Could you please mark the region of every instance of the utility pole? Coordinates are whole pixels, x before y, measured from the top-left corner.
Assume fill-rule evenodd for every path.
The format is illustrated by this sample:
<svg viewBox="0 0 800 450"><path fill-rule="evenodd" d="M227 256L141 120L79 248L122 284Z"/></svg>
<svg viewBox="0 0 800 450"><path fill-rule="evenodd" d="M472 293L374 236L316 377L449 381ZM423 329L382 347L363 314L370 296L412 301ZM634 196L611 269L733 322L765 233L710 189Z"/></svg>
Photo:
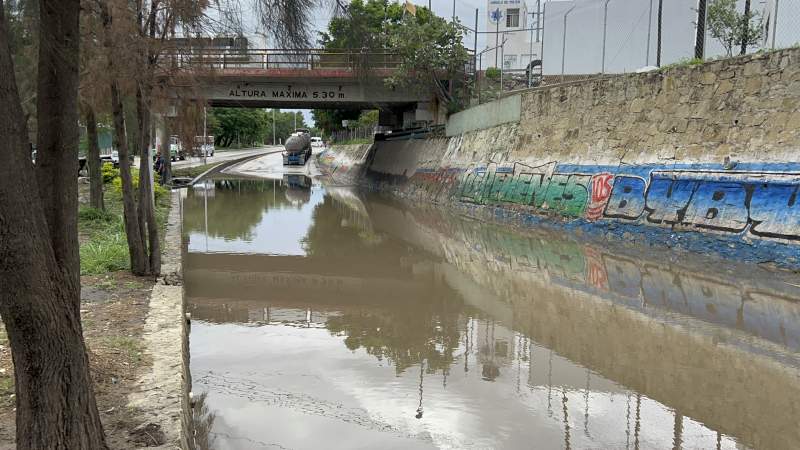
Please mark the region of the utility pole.
<svg viewBox="0 0 800 450"><path fill-rule="evenodd" d="M495 35L496 39L496 43L495 47L499 47L499 25L500 19L498 14L496 25L496 30ZM498 65L498 54L496 50L495 51L495 65L494 65L497 69Z"/></svg>
<svg viewBox="0 0 800 450"><path fill-rule="evenodd" d="M649 66L649 60L651 41L652 16L653 10L653 0L650 0L649 6L648 23L647 39L646 50L646 66Z"/></svg>
<svg viewBox="0 0 800 450"><path fill-rule="evenodd" d="M474 44L473 48L474 62L473 60L474 69L475 83L478 84L479 82L479 72L481 68L478 65L477 44L478 38L478 28L479 14L479 10L477 7L475 10L475 18L474 39Z"/></svg>
<svg viewBox="0 0 800 450"><path fill-rule="evenodd" d="M455 22L456 20L456 0L453 0L452 21Z"/></svg>
<svg viewBox="0 0 800 450"><path fill-rule="evenodd" d="M567 31L567 18L569 14L574 10L576 6L574 5L564 14L563 27L562 50L561 78L561 82L564 82L565 66L566 41Z"/></svg>
<svg viewBox="0 0 800 450"><path fill-rule="evenodd" d="M297 131L297 116L298 112L296 110L294 113L294 131Z"/></svg>
<svg viewBox="0 0 800 450"><path fill-rule="evenodd" d="M601 60L601 73L605 74L605 65L606 49L607 27L607 19L608 5L611 0L605 0L604 8L603 31L602 53Z"/></svg>
<svg viewBox="0 0 800 450"><path fill-rule="evenodd" d="M273 106L272 111L272 126L273 144L271 145L275 146L276 144L276 133L275 114L275 109Z"/></svg>
<svg viewBox="0 0 800 450"><path fill-rule="evenodd" d="M201 150L203 154L204 164L205 166L207 163L207 144L206 146L207 138L207 108L204 104L204 111L203 134L203 143L201 147Z"/></svg>
<svg viewBox="0 0 800 450"><path fill-rule="evenodd" d="M531 25L531 31L529 41L529 62L527 66L527 87L530 88L532 83L532 73L533 51L533 28ZM535 13L530 13L533 19ZM538 33L538 26L537 31Z"/></svg>
<svg viewBox="0 0 800 450"><path fill-rule="evenodd" d="M663 0L659 0L658 8L657 31L657 52L656 56L657 60L656 65L661 68L662 39L662 28L663 20L662 22L663 8Z"/></svg>
<svg viewBox="0 0 800 450"><path fill-rule="evenodd" d="M695 58L700 60L704 59L705 37L706 8L707 0L699 0L698 5L698 11L697 24L695 48Z"/></svg>
<svg viewBox="0 0 800 450"><path fill-rule="evenodd" d="M771 48L775 50L776 38L777 26L778 14L779 0L773 0L775 1L774 5L772 25L772 37Z"/></svg>
<svg viewBox="0 0 800 450"><path fill-rule="evenodd" d="M744 55L747 53L747 49L749 37L749 33L751 4L751 0L745 0L744 11L744 16L742 20L742 40L740 52L740 55Z"/></svg>

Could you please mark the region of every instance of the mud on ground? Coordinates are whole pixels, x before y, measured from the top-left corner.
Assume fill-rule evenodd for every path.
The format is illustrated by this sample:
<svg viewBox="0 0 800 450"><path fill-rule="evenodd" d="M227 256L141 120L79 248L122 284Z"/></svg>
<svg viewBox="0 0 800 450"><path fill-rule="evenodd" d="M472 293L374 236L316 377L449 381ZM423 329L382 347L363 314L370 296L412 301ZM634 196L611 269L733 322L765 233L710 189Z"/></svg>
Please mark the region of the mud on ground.
<svg viewBox="0 0 800 450"><path fill-rule="evenodd" d="M145 353L142 334L149 303L149 298L154 282L151 278L137 277L123 271L100 276L83 276L81 310L84 333L88 349L98 406L110 449L130 449L161 444L158 429L155 433L139 432L130 433L144 424L144 412L127 407L129 393L139 390L136 379L149 368L151 362ZM0 324L0 449L13 449L15 430L14 420L15 408L12 358L4 327Z"/></svg>

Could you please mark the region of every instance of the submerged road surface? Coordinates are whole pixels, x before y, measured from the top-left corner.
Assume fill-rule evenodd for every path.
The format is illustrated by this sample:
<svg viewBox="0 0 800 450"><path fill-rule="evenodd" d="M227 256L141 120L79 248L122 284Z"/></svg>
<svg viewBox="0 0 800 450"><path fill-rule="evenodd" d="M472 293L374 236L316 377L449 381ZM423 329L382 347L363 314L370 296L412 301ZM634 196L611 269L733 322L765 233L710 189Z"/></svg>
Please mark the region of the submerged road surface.
<svg viewBox="0 0 800 450"><path fill-rule="evenodd" d="M202 422L215 449L484 448L798 448L800 441L800 282L753 268L743 270L689 260L638 250L623 252L583 244L564 236L534 231L522 234L425 207L411 208L385 198L361 195L344 188L325 188L296 169L284 174L269 156L259 163L269 174L268 180L225 176L189 191L183 203L185 292L192 317L191 369Z"/></svg>

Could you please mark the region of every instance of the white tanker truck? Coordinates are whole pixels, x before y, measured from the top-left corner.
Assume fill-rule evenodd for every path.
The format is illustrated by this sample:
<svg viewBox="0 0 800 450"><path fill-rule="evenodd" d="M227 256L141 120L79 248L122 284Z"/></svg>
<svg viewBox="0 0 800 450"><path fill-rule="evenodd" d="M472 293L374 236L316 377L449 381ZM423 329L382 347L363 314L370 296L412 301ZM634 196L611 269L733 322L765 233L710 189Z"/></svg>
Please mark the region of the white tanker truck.
<svg viewBox="0 0 800 450"><path fill-rule="evenodd" d="M297 129L286 141L285 146L285 150L282 154L283 158L283 165L304 165L311 156L312 154L310 132L306 129Z"/></svg>

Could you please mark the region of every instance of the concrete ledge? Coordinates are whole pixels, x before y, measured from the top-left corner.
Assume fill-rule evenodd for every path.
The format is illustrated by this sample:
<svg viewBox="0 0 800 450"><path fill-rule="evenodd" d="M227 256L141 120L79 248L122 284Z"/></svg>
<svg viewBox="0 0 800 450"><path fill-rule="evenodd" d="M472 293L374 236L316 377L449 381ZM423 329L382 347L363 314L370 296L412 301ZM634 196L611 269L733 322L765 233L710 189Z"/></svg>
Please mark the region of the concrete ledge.
<svg viewBox="0 0 800 450"><path fill-rule="evenodd" d="M142 408L150 414L145 421L160 425L167 439L165 444L158 448L180 448L182 409L183 362L182 353L183 291L181 284L181 230L180 195L179 191L172 191L171 206L162 256L162 273L165 274L154 287L150 298L149 309L144 328L143 339L147 354L152 358L152 367L137 380L140 390L129 395L129 406Z"/></svg>
<svg viewBox="0 0 800 450"><path fill-rule="evenodd" d="M519 122L521 115L521 95L514 95L491 102L480 105L454 114L449 117L446 127L446 136L450 137L459 135L467 132L485 129L506 123L515 122Z"/></svg>

